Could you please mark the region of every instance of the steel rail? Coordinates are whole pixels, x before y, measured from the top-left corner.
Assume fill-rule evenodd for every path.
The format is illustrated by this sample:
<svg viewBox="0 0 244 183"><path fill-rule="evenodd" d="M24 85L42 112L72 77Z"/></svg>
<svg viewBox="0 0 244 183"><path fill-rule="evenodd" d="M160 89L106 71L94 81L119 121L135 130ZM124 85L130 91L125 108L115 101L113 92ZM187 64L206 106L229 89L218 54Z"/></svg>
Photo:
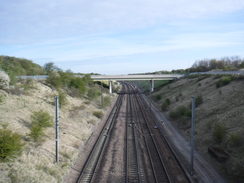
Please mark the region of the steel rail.
<svg viewBox="0 0 244 183"><path fill-rule="evenodd" d="M126 183L133 182L138 183L136 182L141 182L140 168L139 164L138 155L137 134L136 136L135 123L133 114L132 101L132 97L131 97L133 89L132 90L130 85L125 83L128 89L128 93L126 111L126 167Z"/></svg>
<svg viewBox="0 0 244 183"><path fill-rule="evenodd" d="M142 106L144 106L144 104L138 99L138 95L136 95L136 97L142 116L144 120L144 124L141 123L139 124L143 125L141 126L146 125L147 128L144 128L142 126L143 133L146 134L150 134L146 136L149 138L146 138L145 136L145 141L147 142L147 146L150 157L151 163L152 164L154 168L153 169L155 174L156 182L165 182L165 181L169 182L173 182L168 171L166 166L160 153L152 133L148 124L148 120L146 116L144 110L143 112ZM159 172L159 168L158 161L152 160L155 159L157 158L157 156L162 166L161 170L165 171L163 172ZM145 129L147 130L147 133L145 131ZM152 150L155 149L155 151ZM165 175L162 174L165 173ZM155 154L152 154L153 153Z"/></svg>
<svg viewBox="0 0 244 183"><path fill-rule="evenodd" d="M147 151L148 156L152 171L154 180L156 181L154 182L159 182L157 176L156 172L152 158L152 156L149 149L150 149L148 143L147 139L146 141L145 130L144 132L141 122L142 124L141 120L138 120L140 127L141 127L140 130L142 132L143 136L143 140L145 144L146 148L146 153ZM140 112L140 106L138 105L136 106L139 112Z"/></svg>
<svg viewBox="0 0 244 183"><path fill-rule="evenodd" d="M182 175L184 175L184 176L188 183L189 182L195 182L192 179L192 178L187 171L186 167L180 162L179 157L176 153L174 149L173 149L171 144L168 141L163 134L163 133L159 127L159 131L163 141L165 142L166 149L168 149L173 157L173 158L178 165L179 169L180 168ZM148 112L151 116L151 117L153 120L155 125L157 125L158 121L158 120L155 116L155 115L152 111L148 111ZM148 105L145 101L143 97L140 94L139 97L144 104L144 105Z"/></svg>
<svg viewBox="0 0 244 183"><path fill-rule="evenodd" d="M135 128L136 128L136 124L139 118L138 117L136 114L137 114L135 108L134 97L135 93L133 87L132 89L132 97L131 97L132 99L130 103L131 103L131 107L132 111L131 109L132 114L135 114L131 117L133 117L133 127L135 148L137 161L137 166L139 181L137 182L142 182L142 178L140 165L139 154L138 150L139 148L138 141L139 143L137 131Z"/></svg>
<svg viewBox="0 0 244 183"><path fill-rule="evenodd" d="M83 167L78 179L77 179L76 183L85 183L92 182L93 177L97 167L97 165L101 156L103 152L108 139L108 137L114 122L116 119L122 102L123 96L124 95L119 95L119 96L114 107L113 108L111 113L110 113L108 118L100 133L100 134L96 141L94 146L93 146L92 150L87 159Z"/></svg>

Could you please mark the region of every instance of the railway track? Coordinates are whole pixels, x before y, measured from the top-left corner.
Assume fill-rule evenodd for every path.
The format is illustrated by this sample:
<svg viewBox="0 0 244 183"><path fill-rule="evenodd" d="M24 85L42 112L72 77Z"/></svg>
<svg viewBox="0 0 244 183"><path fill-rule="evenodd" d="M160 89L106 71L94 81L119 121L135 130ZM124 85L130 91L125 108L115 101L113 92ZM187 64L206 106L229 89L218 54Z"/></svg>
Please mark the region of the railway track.
<svg viewBox="0 0 244 183"><path fill-rule="evenodd" d="M102 180L108 182L124 182L128 183L141 182L177 182L182 183L191 182L188 178L174 154L170 149L170 147L164 139L162 134L155 124L155 119L144 100L134 87L128 83L122 83L123 86L116 103L91 152L87 160L77 181L78 182L98 182ZM114 153L114 143L109 143L112 141L122 136L124 139L123 148L115 152L118 153L123 154L123 161L120 161L120 165L116 165L116 158L113 154L113 161L110 161L108 155ZM112 171L116 166L120 166L124 167L121 171L116 173L116 177L114 177ZM119 132L116 126L120 125L124 125L125 132ZM121 117L118 120L119 113L125 113L125 118ZM106 168L112 170L105 173L104 170ZM122 106L126 106L124 110ZM111 130L113 133L110 134Z"/></svg>
<svg viewBox="0 0 244 183"><path fill-rule="evenodd" d="M139 161L138 158L138 146L137 131L135 125L134 113L132 99L132 93L128 93L127 101L126 116L126 157L125 176L126 174L125 182L141 182L140 167Z"/></svg>
<svg viewBox="0 0 244 183"><path fill-rule="evenodd" d="M108 135L109 137L110 132L118 114L123 97L122 95L118 97L117 101L104 126L93 148L92 149L91 153L89 154L88 158L83 167L80 175L76 182L79 183L85 183L92 182L99 161L102 156L104 149L108 140Z"/></svg>

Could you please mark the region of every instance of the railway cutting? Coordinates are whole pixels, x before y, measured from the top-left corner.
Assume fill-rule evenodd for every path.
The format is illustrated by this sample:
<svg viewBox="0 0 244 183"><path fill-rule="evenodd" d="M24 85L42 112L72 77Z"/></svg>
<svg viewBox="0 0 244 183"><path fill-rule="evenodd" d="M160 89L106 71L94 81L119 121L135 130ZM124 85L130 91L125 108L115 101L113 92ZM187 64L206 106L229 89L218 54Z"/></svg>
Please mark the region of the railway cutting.
<svg viewBox="0 0 244 183"><path fill-rule="evenodd" d="M124 182L128 183L147 182L162 182L169 183L173 182L186 183L191 182L191 180L186 173L180 162L174 154L170 147L164 139L162 132L156 126L155 119L150 110L150 109L138 90L130 84L125 82L121 82L122 86L120 93L118 93L118 98L108 118L87 159L81 169L81 172L76 182L78 183L99 182Z"/></svg>

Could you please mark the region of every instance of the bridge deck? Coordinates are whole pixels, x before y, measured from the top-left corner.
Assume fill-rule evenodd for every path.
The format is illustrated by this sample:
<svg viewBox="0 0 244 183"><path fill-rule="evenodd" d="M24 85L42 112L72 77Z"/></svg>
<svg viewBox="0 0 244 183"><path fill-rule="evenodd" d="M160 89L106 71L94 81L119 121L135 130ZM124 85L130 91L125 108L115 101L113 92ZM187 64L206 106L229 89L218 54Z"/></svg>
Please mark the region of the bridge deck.
<svg viewBox="0 0 244 183"><path fill-rule="evenodd" d="M184 76L185 75L175 74L163 74L159 75L91 75L91 78L96 81L107 80L117 80L117 81L121 80L125 81L123 80L173 80Z"/></svg>

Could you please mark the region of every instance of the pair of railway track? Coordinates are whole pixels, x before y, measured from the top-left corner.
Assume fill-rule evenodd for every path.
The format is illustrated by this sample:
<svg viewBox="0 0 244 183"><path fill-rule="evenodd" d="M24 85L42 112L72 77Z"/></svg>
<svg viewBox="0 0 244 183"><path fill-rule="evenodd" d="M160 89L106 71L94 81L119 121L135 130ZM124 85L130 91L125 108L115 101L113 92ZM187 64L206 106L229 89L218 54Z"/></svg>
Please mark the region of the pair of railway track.
<svg viewBox="0 0 244 183"><path fill-rule="evenodd" d="M101 169L107 165L104 157L108 155L107 149L110 145L109 141L120 136L124 136L124 147L121 149L124 161L120 166L124 167L120 173L121 174L119 182L186 182L190 182L190 181L182 168L179 162L172 152L164 139L160 131L155 124L155 119L152 114L147 105L135 88L131 85L127 83L122 83L122 89L119 94L118 99L103 128L88 158L83 167L77 182L96 182L103 179L97 178L104 176ZM124 112L126 117L119 123L124 123L125 127L124 133L116 134L115 124L119 122L118 117L122 110L122 106L126 106ZM112 130L115 135L110 134ZM112 175L107 175L107 177L112 177ZM108 182L114 179L110 178ZM101 166L102 163L105 166Z"/></svg>

